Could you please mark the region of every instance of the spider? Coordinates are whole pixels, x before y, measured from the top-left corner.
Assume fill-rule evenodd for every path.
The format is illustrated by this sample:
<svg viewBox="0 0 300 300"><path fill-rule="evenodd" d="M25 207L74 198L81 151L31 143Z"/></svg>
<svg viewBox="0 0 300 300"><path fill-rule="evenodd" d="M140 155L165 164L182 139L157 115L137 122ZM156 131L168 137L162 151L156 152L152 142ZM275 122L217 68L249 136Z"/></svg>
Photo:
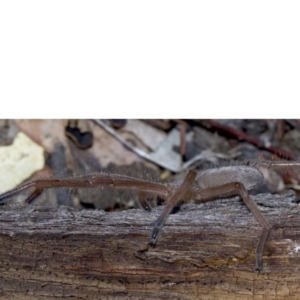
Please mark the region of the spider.
<svg viewBox="0 0 300 300"><path fill-rule="evenodd" d="M58 187L81 188L90 188L100 186L110 186L116 188L127 188L138 191L144 194L154 194L160 196L166 200L166 204L161 214L154 223L153 229L150 234L149 245L155 246L159 236L166 221L173 208L177 205L179 201L186 201L193 199L197 202L203 202L212 201L218 198L239 195L262 227L261 235L260 235L256 250L256 270L262 270L262 261L264 246L271 230L271 226L267 220L262 214L255 203L251 198L248 192L262 184L264 179L262 173L258 167L279 169L283 168L300 167L300 162L296 161L258 161L241 165L233 165L210 168L203 170L189 170L183 179L174 183L164 184L116 174L96 173L83 176L73 177L68 177L61 179L39 179L24 184L0 195L0 203L12 196L27 189L34 188L34 191L25 199L25 203L31 203L42 193L44 189ZM140 202L145 209L150 210L146 200Z"/></svg>

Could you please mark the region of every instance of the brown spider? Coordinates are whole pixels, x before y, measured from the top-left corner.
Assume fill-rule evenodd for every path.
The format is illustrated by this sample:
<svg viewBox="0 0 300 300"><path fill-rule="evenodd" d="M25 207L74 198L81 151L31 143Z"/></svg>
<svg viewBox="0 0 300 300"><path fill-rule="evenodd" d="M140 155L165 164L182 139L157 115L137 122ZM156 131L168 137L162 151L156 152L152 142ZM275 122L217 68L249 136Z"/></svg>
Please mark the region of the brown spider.
<svg viewBox="0 0 300 300"><path fill-rule="evenodd" d="M242 198L245 204L252 213L263 228L259 240L256 250L256 270L262 270L262 257L265 243L271 230L271 226L262 214L255 203L249 195L248 191L259 186L263 181L263 175L257 167L272 168L276 169L294 167L300 167L300 162L296 161L258 161L251 164L225 166L198 171L190 170L182 181L178 183L165 184L114 174L96 173L78 177L71 177L60 179L39 179L24 184L0 195L0 203L6 199L24 190L34 188L33 193L24 201L29 204L47 188L61 187L78 188L90 188L104 185L119 188L128 188L142 192L146 194L149 193L159 195L166 199L166 204L162 213L155 222L150 237L149 244L153 246L156 244L159 235L170 213L175 205L180 201L187 201L192 198L198 202L204 202L211 201L217 198L238 195ZM144 208L149 209L148 204L144 200L142 204Z"/></svg>

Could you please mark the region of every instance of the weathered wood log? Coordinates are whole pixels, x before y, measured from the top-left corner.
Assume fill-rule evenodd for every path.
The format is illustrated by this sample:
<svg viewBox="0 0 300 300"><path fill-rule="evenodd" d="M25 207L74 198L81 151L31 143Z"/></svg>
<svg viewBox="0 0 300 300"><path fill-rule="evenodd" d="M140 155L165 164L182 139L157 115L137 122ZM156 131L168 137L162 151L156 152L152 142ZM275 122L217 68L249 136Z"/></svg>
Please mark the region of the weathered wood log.
<svg viewBox="0 0 300 300"><path fill-rule="evenodd" d="M262 272L255 271L255 251L261 228L242 202L238 197L201 204L187 204L182 206L179 212L170 216L155 248L147 248L151 226L163 207L159 207L150 212L135 210L110 213L88 210L78 211L65 207L11 206L2 206L0 212L0 294L0 299L206 299L300 299L300 217L298 204L294 202L294 193L290 191L280 195L261 194L253 197L263 213L273 226L264 251Z"/></svg>

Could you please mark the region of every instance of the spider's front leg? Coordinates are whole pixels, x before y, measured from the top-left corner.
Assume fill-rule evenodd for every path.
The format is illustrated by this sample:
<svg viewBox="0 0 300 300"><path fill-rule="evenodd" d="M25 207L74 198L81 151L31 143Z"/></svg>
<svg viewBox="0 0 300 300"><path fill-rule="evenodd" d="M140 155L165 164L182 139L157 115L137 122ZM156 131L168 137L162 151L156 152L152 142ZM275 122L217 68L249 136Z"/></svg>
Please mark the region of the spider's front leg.
<svg viewBox="0 0 300 300"><path fill-rule="evenodd" d="M204 200L213 200L214 197L221 197L222 195L235 194L239 194L243 200L245 204L252 213L263 228L256 250L256 269L260 271L262 268L262 257L265 244L271 230L271 226L266 219L262 214L255 203L250 197L248 192L242 183L238 182L234 182L223 185L205 189L199 192L199 196Z"/></svg>
<svg viewBox="0 0 300 300"><path fill-rule="evenodd" d="M9 198L23 191L29 190L34 188L34 191L26 198L25 203L31 203L38 196L42 193L44 189L53 188L92 188L100 186L108 186L119 189L124 189L129 188L138 191L148 193L152 193L156 195L168 196L170 194L170 190L168 186L164 184L154 182L128 176L115 174L97 173L94 173L83 176L69 177L58 179L40 179L29 182L22 185L0 195L0 203L4 202Z"/></svg>
<svg viewBox="0 0 300 300"><path fill-rule="evenodd" d="M184 196L191 187L193 184L197 174L194 170L190 170L187 174L184 180L177 190L173 193L167 198L165 207L162 213L154 223L154 227L151 233L150 238L149 244L153 246L155 246L156 243L159 235L169 215L173 208Z"/></svg>

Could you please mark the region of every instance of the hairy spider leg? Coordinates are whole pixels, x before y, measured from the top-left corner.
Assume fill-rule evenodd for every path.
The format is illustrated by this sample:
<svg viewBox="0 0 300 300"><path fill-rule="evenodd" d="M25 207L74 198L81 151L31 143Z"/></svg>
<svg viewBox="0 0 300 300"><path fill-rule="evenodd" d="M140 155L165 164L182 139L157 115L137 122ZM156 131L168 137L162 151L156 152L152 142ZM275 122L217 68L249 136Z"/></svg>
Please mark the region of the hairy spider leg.
<svg viewBox="0 0 300 300"><path fill-rule="evenodd" d="M256 250L256 270L262 270L262 257L265 244L270 232L271 226L266 219L262 214L253 200L252 200L243 184L237 182L233 182L219 186L205 189L197 192L201 199L199 202L203 202L212 201L216 199L215 197L221 197L222 195L226 195L234 193L235 194L239 194L243 200L245 204L263 228Z"/></svg>
<svg viewBox="0 0 300 300"><path fill-rule="evenodd" d="M0 203L4 203L5 201L6 200L11 197L18 193L31 188L31 187L35 187L35 182L33 181L31 182L29 182L22 185L6 192L2 193L0 196ZM33 192L33 194L28 197L30 197L34 194Z"/></svg>
<svg viewBox="0 0 300 300"><path fill-rule="evenodd" d="M253 165L257 166L261 166L267 168L272 168L276 169L276 168L280 169L283 168L287 168L300 167L300 161L265 161L259 160Z"/></svg>
<svg viewBox="0 0 300 300"><path fill-rule="evenodd" d="M169 199L167 199L165 207L162 213L154 223L154 227L150 235L150 239L149 244L153 246L155 246L156 243L159 235L173 207L177 204L179 200L181 200L193 184L197 174L194 170L190 170L187 174L182 183L179 187L174 193L170 195Z"/></svg>
<svg viewBox="0 0 300 300"><path fill-rule="evenodd" d="M91 188L104 185L113 187L118 188L129 188L134 190L166 196L170 195L170 187L164 184L149 181L122 175L112 174L97 173L84 176L64 178L65 179L40 179L29 182L11 190L0 195L0 203L20 192L31 188L35 188L35 191L24 201L28 203L33 201L36 197L40 195L45 188L54 188L58 187L75 188Z"/></svg>

